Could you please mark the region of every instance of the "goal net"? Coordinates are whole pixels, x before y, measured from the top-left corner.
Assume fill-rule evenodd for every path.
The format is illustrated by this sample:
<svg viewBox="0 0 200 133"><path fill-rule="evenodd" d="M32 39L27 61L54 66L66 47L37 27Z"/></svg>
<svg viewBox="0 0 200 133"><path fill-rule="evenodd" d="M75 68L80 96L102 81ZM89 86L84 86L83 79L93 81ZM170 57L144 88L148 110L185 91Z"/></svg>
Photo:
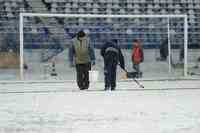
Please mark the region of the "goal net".
<svg viewBox="0 0 200 133"><path fill-rule="evenodd" d="M76 80L76 72L74 67L70 67L69 60L69 48L76 36L76 33L82 30L86 33L92 46L94 46L96 59L96 65L92 67L93 70L97 70L100 72L99 79L103 81L104 75L104 66L103 59L100 54L100 49L105 42L115 40L122 50L124 56L126 67L128 71L135 71L132 66L131 53L133 45L133 40L138 39L141 41L144 54L144 60L140 65L140 69L142 73L142 77L150 79L171 78L181 77L187 75L187 39L188 35L187 16L185 15L105 15L83 14L46 14L20 13L20 74L22 79L27 80L48 80L52 79L63 80ZM117 80L121 80L122 71L119 67Z"/></svg>

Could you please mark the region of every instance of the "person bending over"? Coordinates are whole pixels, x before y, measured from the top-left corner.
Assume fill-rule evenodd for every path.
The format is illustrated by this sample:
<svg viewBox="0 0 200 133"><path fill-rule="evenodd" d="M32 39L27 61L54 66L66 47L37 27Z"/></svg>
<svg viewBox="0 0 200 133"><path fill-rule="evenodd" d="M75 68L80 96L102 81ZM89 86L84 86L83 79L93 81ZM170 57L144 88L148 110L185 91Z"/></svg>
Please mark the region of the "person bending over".
<svg viewBox="0 0 200 133"><path fill-rule="evenodd" d="M121 68L125 70L125 67L124 58L122 54L121 50L117 44L117 40L113 40L105 43L101 49L101 54L104 60L104 72L105 80L104 78L105 84L105 90L109 90L111 87L111 90L115 90L116 86L116 71L118 63L119 63Z"/></svg>

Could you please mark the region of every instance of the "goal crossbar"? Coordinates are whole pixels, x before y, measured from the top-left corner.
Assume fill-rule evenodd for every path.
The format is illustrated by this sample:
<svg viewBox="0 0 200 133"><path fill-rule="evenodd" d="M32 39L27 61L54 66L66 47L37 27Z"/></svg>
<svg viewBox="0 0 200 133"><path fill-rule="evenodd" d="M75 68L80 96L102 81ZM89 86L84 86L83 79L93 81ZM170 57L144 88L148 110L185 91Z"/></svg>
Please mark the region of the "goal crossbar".
<svg viewBox="0 0 200 133"><path fill-rule="evenodd" d="M23 52L24 46L23 41L24 39L23 24L24 26L23 21L24 17L57 17L74 18L168 18L166 19L173 18L183 18L184 20L184 76L187 76L187 70L188 66L187 62L188 48L188 16L185 14L173 15L175 14L157 15L122 15L104 14L57 14L39 13L20 13L19 25L20 39L20 79L22 80L24 79L23 74L23 64L24 66ZM169 71L171 71L171 67L169 62ZM168 39L169 37L169 32L168 34ZM169 51L169 56L170 54L170 49ZM170 59L169 57L169 61L170 63ZM171 46L167 47L170 48L170 47ZM168 26L169 28L169 23Z"/></svg>
<svg viewBox="0 0 200 133"><path fill-rule="evenodd" d="M184 18L188 16L184 14L183 15L179 14L181 15L174 15L170 14L166 15L121 15L105 14L56 14L40 13L20 13L20 16L25 16L29 17L28 16L32 17L36 16L41 17L69 17L84 18Z"/></svg>

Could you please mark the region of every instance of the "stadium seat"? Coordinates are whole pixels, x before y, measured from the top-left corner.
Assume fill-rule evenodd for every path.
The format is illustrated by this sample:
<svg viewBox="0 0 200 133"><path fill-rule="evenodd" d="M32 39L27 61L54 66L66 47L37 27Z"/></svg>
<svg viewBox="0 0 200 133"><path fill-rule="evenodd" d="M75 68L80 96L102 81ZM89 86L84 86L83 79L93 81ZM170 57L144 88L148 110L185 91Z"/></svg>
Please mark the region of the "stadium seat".
<svg viewBox="0 0 200 133"><path fill-rule="evenodd" d="M162 9L161 12L161 14L167 14L167 13L166 9Z"/></svg>
<svg viewBox="0 0 200 133"><path fill-rule="evenodd" d="M147 14L153 14L153 10L152 9L148 9L147 12Z"/></svg>
<svg viewBox="0 0 200 133"><path fill-rule="evenodd" d="M188 14L194 14L194 10L192 9L191 8L188 12Z"/></svg>
<svg viewBox="0 0 200 133"><path fill-rule="evenodd" d="M121 8L120 10L120 14L125 14L125 12L126 14L125 9Z"/></svg>
<svg viewBox="0 0 200 133"><path fill-rule="evenodd" d="M57 12L56 8L53 8L52 6L51 11L52 13L56 13Z"/></svg>
<svg viewBox="0 0 200 133"><path fill-rule="evenodd" d="M181 11L179 9L175 9L175 12L173 13L177 14L181 14Z"/></svg>
<svg viewBox="0 0 200 133"><path fill-rule="evenodd" d="M72 8L78 8L78 3L74 2L72 4Z"/></svg>
<svg viewBox="0 0 200 133"><path fill-rule="evenodd" d="M94 3L93 6L93 8L99 8L99 5L96 3Z"/></svg>
<svg viewBox="0 0 200 133"><path fill-rule="evenodd" d="M98 9L97 8L93 8L93 11L91 11L95 14L99 13L98 12Z"/></svg>
<svg viewBox="0 0 200 133"><path fill-rule="evenodd" d="M138 9L140 8L139 5L140 4L135 4L134 3L133 8Z"/></svg>
<svg viewBox="0 0 200 133"><path fill-rule="evenodd" d="M148 4L147 8L150 9L154 8L152 4Z"/></svg>
<svg viewBox="0 0 200 133"><path fill-rule="evenodd" d="M67 8L65 8L65 13L70 13L71 12L70 8L65 7Z"/></svg>
<svg viewBox="0 0 200 133"><path fill-rule="evenodd" d="M86 11L82 8L79 8L78 11L78 13L82 14Z"/></svg>
<svg viewBox="0 0 200 133"><path fill-rule="evenodd" d="M134 9L133 12L135 14L139 14L140 13L139 9Z"/></svg>
<svg viewBox="0 0 200 133"><path fill-rule="evenodd" d="M68 8L72 7L71 6L71 3L65 3L65 7Z"/></svg>
<svg viewBox="0 0 200 133"><path fill-rule="evenodd" d="M155 4L154 9L159 9L160 7L160 5L159 4Z"/></svg>
<svg viewBox="0 0 200 133"><path fill-rule="evenodd" d="M127 9L128 8L132 9L133 8L133 4L132 3L128 3L127 5Z"/></svg>
<svg viewBox="0 0 200 133"><path fill-rule="evenodd" d="M107 11L107 14L112 14L112 10L111 9L107 9L106 13Z"/></svg>
<svg viewBox="0 0 200 133"><path fill-rule="evenodd" d="M198 9L200 8L200 2L199 4L195 4L195 8Z"/></svg>
<svg viewBox="0 0 200 133"><path fill-rule="evenodd" d="M194 7L192 3L191 2L188 6L189 9L193 9Z"/></svg>

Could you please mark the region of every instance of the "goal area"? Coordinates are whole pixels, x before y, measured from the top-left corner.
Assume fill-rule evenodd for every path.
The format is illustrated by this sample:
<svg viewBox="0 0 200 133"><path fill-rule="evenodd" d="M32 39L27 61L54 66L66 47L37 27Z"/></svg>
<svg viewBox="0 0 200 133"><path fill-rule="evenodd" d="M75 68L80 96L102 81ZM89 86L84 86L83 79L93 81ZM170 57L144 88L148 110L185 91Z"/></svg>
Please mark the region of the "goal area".
<svg viewBox="0 0 200 133"><path fill-rule="evenodd" d="M104 80L104 66L103 59L100 54L100 50L103 44L108 41L115 40L121 49L124 56L126 67L128 71L134 71L133 66L132 68L131 54L134 39L138 39L141 41L144 54L144 61L140 64L140 68L143 74L142 79L178 78L187 76L188 70L188 19L187 15L127 15L95 14L51 14L29 13L20 13L19 27L20 31L19 33L20 41L20 76L21 80L49 80L53 79L58 80L67 80L74 81L76 78L76 72L74 67L70 67L69 60L69 48L76 36L76 33L82 30L86 33L92 46L94 46L96 59L96 64L91 69L100 71L99 80ZM117 80L120 80L122 75L122 71L118 67Z"/></svg>

